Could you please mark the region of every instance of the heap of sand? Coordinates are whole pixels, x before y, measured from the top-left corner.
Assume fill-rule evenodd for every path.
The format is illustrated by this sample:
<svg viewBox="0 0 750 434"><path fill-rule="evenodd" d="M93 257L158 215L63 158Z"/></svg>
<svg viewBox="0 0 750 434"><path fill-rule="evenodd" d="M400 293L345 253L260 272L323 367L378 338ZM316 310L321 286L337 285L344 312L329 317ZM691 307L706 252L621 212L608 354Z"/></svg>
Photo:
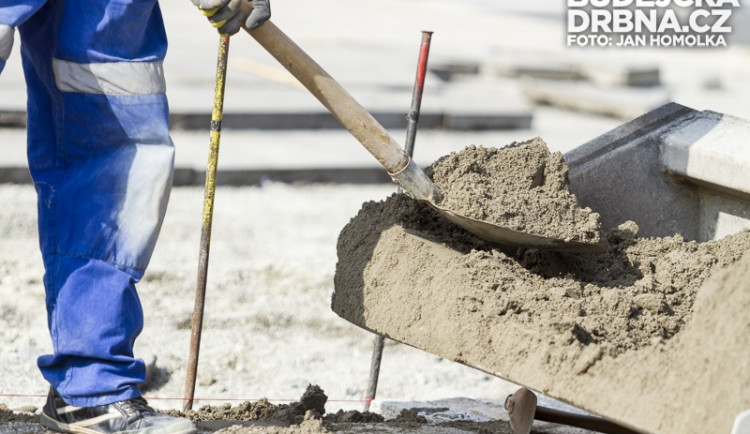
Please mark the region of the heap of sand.
<svg viewBox="0 0 750 434"><path fill-rule="evenodd" d="M639 238L637 224L628 221L605 234L606 254L576 254L494 246L450 223L433 210L403 195L394 195L383 201L366 203L340 234L332 308L338 315L366 329L423 350L512 381L639 430L650 432L729 432L734 416L750 406L750 324L744 318L750 309L750 295L743 284L750 279L750 257L740 260L750 246L749 230L707 243L686 242L678 235L662 238ZM540 195L550 194L527 183L544 168L544 178L567 190L567 166L547 164L548 159L530 158L518 149L536 152L537 146L492 150L473 146L448 158L472 160L473 173L482 173L484 177L518 179L519 188ZM517 210L518 228L544 228L548 221L546 214ZM500 174L480 165L483 159L473 154L506 153L511 160ZM566 215L578 222L594 222L591 211L564 207ZM441 159L431 169L437 175ZM484 182L485 188L503 183ZM457 177L439 175L458 183ZM546 202L546 197L528 203Z"/></svg>

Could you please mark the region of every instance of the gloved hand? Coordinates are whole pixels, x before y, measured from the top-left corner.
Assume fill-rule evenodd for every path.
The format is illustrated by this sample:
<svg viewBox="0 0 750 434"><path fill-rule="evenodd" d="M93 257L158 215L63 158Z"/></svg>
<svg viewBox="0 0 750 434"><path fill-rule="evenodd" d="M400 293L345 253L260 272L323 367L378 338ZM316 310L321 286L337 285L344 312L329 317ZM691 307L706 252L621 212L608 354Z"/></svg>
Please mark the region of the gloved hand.
<svg viewBox="0 0 750 434"><path fill-rule="evenodd" d="M212 26L216 27L219 31L219 33L232 35L238 32L243 24L249 29L255 29L261 25L270 18L271 13L269 0L252 0L253 9L251 13L243 23L243 17L240 11L241 2L246 0L191 0L209 20Z"/></svg>

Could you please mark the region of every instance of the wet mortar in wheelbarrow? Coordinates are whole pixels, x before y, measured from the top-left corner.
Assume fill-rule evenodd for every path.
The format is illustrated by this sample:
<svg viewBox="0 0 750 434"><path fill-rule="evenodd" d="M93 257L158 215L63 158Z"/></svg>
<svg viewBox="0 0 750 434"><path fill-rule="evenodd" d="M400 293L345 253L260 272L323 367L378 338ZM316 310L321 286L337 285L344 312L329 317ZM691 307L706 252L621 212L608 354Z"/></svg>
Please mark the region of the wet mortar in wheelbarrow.
<svg viewBox="0 0 750 434"><path fill-rule="evenodd" d="M750 248L750 198L741 168L750 162L750 148L743 143L750 130L748 122L712 112L700 112L672 103L634 120L560 157L548 153L540 139L509 146L472 146L438 161L426 170L438 185L442 176L458 188L461 176L510 181L504 184L471 179L465 186L506 189L516 185L523 199L490 212L480 200L461 204L480 213L495 213L523 230L543 230L573 227L577 236L597 236L596 225L601 222L604 253L574 253L513 246L498 246L453 225L430 208L400 194L365 205L340 234L332 309L340 316L361 327L444 358L487 372L642 432L729 432L735 416L750 406L746 361L750 359L750 335L746 321L738 321L750 307L750 298L741 284L750 277L750 259L742 257ZM565 201L549 201L558 193L577 199L576 207ZM722 406L705 406L714 400Z"/></svg>

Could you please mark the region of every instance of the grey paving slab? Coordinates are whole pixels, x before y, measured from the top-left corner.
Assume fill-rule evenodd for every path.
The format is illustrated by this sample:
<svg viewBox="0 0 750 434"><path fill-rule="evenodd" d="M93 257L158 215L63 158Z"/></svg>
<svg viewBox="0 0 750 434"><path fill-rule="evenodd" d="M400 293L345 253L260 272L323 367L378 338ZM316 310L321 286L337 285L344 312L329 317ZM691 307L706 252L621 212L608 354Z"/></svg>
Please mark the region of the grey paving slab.
<svg viewBox="0 0 750 434"><path fill-rule="evenodd" d="M345 130L292 130L230 129L222 131L219 158L219 179L226 184L256 184L265 180L319 182L390 182L383 170L372 156ZM497 147L539 136L544 138L552 150L565 152L617 126L619 122L614 119L565 112L552 108L540 108L531 128L516 130L451 131L436 129L419 130L416 139L414 159L421 166L429 165L438 158L472 144ZM200 185L208 158L209 135L207 122L202 130L176 130L171 133L176 147L176 182L180 184ZM26 166L26 133L22 128L0 128L0 182L29 182ZM405 139L405 128L395 128L388 131L401 144Z"/></svg>
<svg viewBox="0 0 750 434"><path fill-rule="evenodd" d="M437 63L433 62L428 65L428 71L444 81L448 81L454 78L470 75L478 75L480 72L481 66L477 60L460 59L459 60L447 61Z"/></svg>
<svg viewBox="0 0 750 434"><path fill-rule="evenodd" d="M429 424L436 424L446 422L472 422L509 421L509 416L504 407L505 396L500 399L488 399L454 398L430 401L385 401L380 404L380 412L387 419L395 418L404 410L409 410L426 419ZM584 429L536 420L533 424L534 431L545 432L555 434L581 434L593 432ZM539 406L576 414L589 415L584 411L542 395L537 396ZM508 383L508 389L498 393L512 394L518 387Z"/></svg>
<svg viewBox="0 0 750 434"><path fill-rule="evenodd" d="M481 56L487 44L470 43L471 34L461 30L462 24L434 8L435 2L414 1L405 6L395 2L390 9L400 13L391 14L388 7L354 6L339 0L325 6L344 14L345 19L309 19L322 13L319 8L298 0L274 4L274 22L305 50L387 127L399 127L410 103L420 38L421 25L447 29L440 46L434 45L432 58ZM327 128L336 127L321 104L310 95L248 35L241 33L232 38L225 101L228 123L246 128ZM175 117L175 125L185 128L192 127L196 120L211 114L218 36L189 2L161 2L170 43L165 69L171 111ZM446 109L451 108L451 115L488 127L498 125L502 128L517 127L517 107L494 107L488 112L480 112L477 108L465 113L459 108L446 106L446 100L438 96L452 86L431 76L426 86L432 119L435 126L463 128L460 122L441 123ZM0 124L7 125L22 125L25 95L18 51L16 46L0 81ZM484 19L485 6L481 4L457 7L462 13L462 20ZM298 124L291 122L289 113L298 120ZM427 118L423 128L431 127ZM529 118L532 112L528 111L522 117Z"/></svg>
<svg viewBox="0 0 750 434"><path fill-rule="evenodd" d="M484 69L487 73L510 77L520 77L527 76L537 78L556 80L575 80L583 78L578 69L573 65L567 63L550 61L547 59L538 58L540 59L526 59L522 61L506 62L501 62L485 65Z"/></svg>
<svg viewBox="0 0 750 434"><path fill-rule="evenodd" d="M470 76L462 80L456 80L446 88L442 95L444 115L443 127L452 130L523 129L530 128L532 117L532 108L527 99L521 92L515 81L503 80L479 76L475 78Z"/></svg>
<svg viewBox="0 0 750 434"><path fill-rule="evenodd" d="M593 62L589 61L576 66L582 77L596 84L612 86L627 86L652 87L661 85L661 78L660 69L657 65L630 61L625 61Z"/></svg>
<svg viewBox="0 0 750 434"><path fill-rule="evenodd" d="M537 103L546 104L608 116L612 116L625 120L629 120L669 102L670 98L670 91L662 87L645 87L635 88L631 87L598 85L582 81L558 81L524 77L522 81L523 93Z"/></svg>
<svg viewBox="0 0 750 434"><path fill-rule="evenodd" d="M323 106L306 91L294 88L278 88L272 89L261 88L247 92L241 97L236 93L228 93L225 98L223 128L236 129L339 129L343 128ZM373 87L361 87L350 90L350 94L374 116L376 120L386 128L401 128L406 126L406 117L411 101L411 91L402 90L385 92ZM211 115L210 109L214 97L202 95L202 102L182 93L177 95L177 101L170 97L170 105L175 104L182 107L182 110L171 110L171 124L173 129L199 129L207 125ZM421 122L422 128L438 128L442 126L444 115L442 105L443 97L434 90L427 90L424 95ZM244 102L243 98L253 100ZM252 103L256 107L249 107Z"/></svg>
<svg viewBox="0 0 750 434"><path fill-rule="evenodd" d="M493 52L493 56L481 65L481 70L486 74L504 77L512 77L517 78L525 76L537 78L556 80L577 80L582 78L576 59L569 56L562 56L556 55L552 52L541 47L531 50L521 50L498 47Z"/></svg>
<svg viewBox="0 0 750 434"><path fill-rule="evenodd" d="M746 91L750 61L742 44L730 50L674 50L652 49L625 50L567 49L564 44L564 4L554 0L529 0L522 2L483 0L452 2L448 0L385 0L372 4L342 0L328 0L323 4L300 0L285 0L274 3L274 22L355 95L360 84L380 85L382 93L412 85L420 30L434 30L430 62L434 64L462 62L485 65L494 62L522 62L525 56L541 53L537 58L563 64L583 59L599 64L648 62L658 66L662 80L675 88L675 94L685 99L675 101L701 109L709 109L744 117L749 108L735 98L725 98L713 106L691 104L698 93L694 87L704 74L714 74L720 82L731 79L732 86ZM205 110L203 101L211 101L218 36L188 1L161 1L170 47L165 67L172 108L176 113ZM274 100L255 97L251 91L271 89L276 85L293 86L275 61L246 34L232 38L227 103L237 101L236 109L273 106ZM0 109L15 108L23 111L25 96L17 43L6 68L0 78ZM300 95L300 104L318 104L310 97ZM733 33L738 41L746 31L738 26ZM749 8L744 7L736 13L738 18L744 18ZM714 102L719 95L715 93L700 101ZM284 93L283 100L294 97Z"/></svg>
<svg viewBox="0 0 750 434"><path fill-rule="evenodd" d="M660 75L660 67L655 62L645 62L631 57L623 58L608 56L597 58L575 55L557 56L549 52L540 51L514 52L497 52L497 58L481 66L485 73L508 77L528 77L553 80L587 80L596 84L614 86L657 86L661 84Z"/></svg>

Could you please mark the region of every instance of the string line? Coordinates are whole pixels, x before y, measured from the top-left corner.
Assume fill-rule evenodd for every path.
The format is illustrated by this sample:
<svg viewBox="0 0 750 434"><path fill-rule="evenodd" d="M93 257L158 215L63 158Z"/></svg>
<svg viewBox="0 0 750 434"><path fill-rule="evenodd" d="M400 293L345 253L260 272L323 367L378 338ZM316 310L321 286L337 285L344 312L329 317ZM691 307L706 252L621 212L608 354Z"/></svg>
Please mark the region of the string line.
<svg viewBox="0 0 750 434"><path fill-rule="evenodd" d="M279 398L212 398L214 397L204 398L193 398L192 401L248 401L252 402L259 401L262 399L272 402L295 402L299 399ZM6 394L0 393L0 398L46 398L48 394L18 394L8 393ZM186 401L189 399L182 397L165 397L147 396L144 396L147 400ZM372 402L371 397L366 399L328 399L327 402L348 402L357 403Z"/></svg>

